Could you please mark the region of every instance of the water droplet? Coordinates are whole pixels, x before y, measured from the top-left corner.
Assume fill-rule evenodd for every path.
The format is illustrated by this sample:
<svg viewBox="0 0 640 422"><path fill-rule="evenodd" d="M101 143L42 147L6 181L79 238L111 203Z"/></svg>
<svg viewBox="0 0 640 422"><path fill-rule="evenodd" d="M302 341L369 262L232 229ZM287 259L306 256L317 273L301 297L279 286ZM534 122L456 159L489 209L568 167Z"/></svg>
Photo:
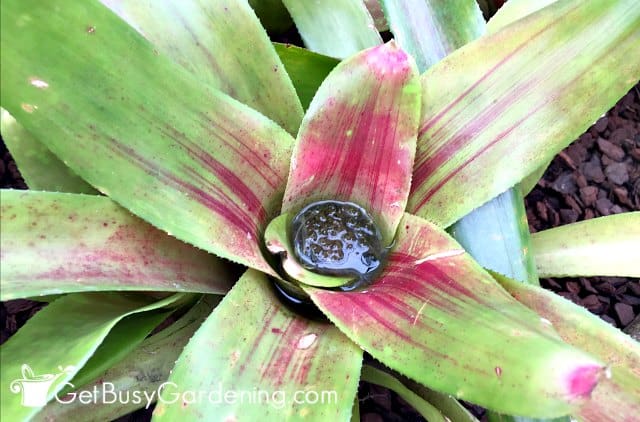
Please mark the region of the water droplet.
<svg viewBox="0 0 640 422"><path fill-rule="evenodd" d="M314 343L317 337L317 335L312 333L304 336L299 339L297 344L297 348L300 349L307 349L311 347Z"/></svg>
<svg viewBox="0 0 640 422"><path fill-rule="evenodd" d="M32 85L37 88L44 89L49 87L49 84L45 81L38 78L33 77L29 79L29 80L31 84Z"/></svg>

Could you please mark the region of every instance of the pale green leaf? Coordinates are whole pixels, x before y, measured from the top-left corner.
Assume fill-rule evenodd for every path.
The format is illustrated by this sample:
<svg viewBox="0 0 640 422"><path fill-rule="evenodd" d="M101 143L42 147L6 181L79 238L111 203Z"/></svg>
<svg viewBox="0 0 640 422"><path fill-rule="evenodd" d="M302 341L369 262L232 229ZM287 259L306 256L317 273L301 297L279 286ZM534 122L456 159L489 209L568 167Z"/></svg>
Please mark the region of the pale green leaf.
<svg viewBox="0 0 640 422"><path fill-rule="evenodd" d="M535 12L557 1L558 0L509 0L492 16L487 23L487 33L495 33L506 26Z"/></svg>
<svg viewBox="0 0 640 422"><path fill-rule="evenodd" d="M249 269L192 338L177 362L169 378L173 385L162 392L163 399L177 398L173 403L160 402L154 412L154 420L174 421L179 419L216 421L243 420L278 421L288 420L321 421L333 420L342 421L348 420L356 393L361 365L362 351L330 324L312 321L294 314L279 302L268 279L262 274ZM203 400L194 400L187 394L175 395L185 391L203 391L214 392Z"/></svg>
<svg viewBox="0 0 640 422"><path fill-rule="evenodd" d="M138 216L178 238L220 256L269 272L270 267L263 257L259 242L266 224L278 211L286 178L293 139L280 127L260 114L218 91L199 83L193 76L162 56L139 34L99 3L58 0L43 3L35 0L11 0L3 2L2 25L2 105L31 133L42 141L84 179Z"/></svg>
<svg viewBox="0 0 640 422"><path fill-rule="evenodd" d="M449 225L472 210L518 182L544 164L588 127L635 84L640 73L640 10L634 0L594 0L589 2L575 1L557 2L526 19L518 21L495 34L481 38L456 51L423 74L423 114L414 174L413 189L408 210L444 226Z"/></svg>
<svg viewBox="0 0 640 422"><path fill-rule="evenodd" d="M376 28L373 20L362 0L328 0L316 1L282 0L293 19L306 46L312 51L336 58L344 58L364 49L380 44L382 40Z"/></svg>
<svg viewBox="0 0 640 422"><path fill-rule="evenodd" d="M78 193L98 194L98 192L74 173L49 150L29 133L4 109L0 109L0 130L2 134L2 138L16 163L29 189Z"/></svg>
<svg viewBox="0 0 640 422"><path fill-rule="evenodd" d="M640 277L640 262L637 255L640 250L640 211L607 216L566 225L542 231L532 235L532 244L533 252L538 271L542 277L587 276L617 276Z"/></svg>
<svg viewBox="0 0 640 422"><path fill-rule="evenodd" d="M107 197L31 191L0 190L2 233L0 244L2 251L2 264L0 268L1 300L84 291L126 290L180 291L224 294L232 285L227 265L217 258L171 237L134 216Z"/></svg>
<svg viewBox="0 0 640 422"><path fill-rule="evenodd" d="M65 396L60 398L64 403L52 400L35 416L34 421L49 422L53 420L63 420L73 422L84 422L90 420L113 420L142 407L148 407L157 400L159 387L168 379L170 371L187 343L218 301L219 297L205 296L188 312L169 327L145 340L122 361L105 371L91 383L76 391L74 395ZM131 394L132 391L146 392L148 396L141 395L141 400L130 400L122 403L113 399L119 394ZM78 396L82 391L93 392L98 390L97 403L83 404Z"/></svg>
<svg viewBox="0 0 640 422"><path fill-rule="evenodd" d="M386 16L396 40L404 49L414 57L420 71L423 72L453 51L484 34L485 28L485 22L481 12L475 0L381 0Z"/></svg>
<svg viewBox="0 0 640 422"><path fill-rule="evenodd" d="M2 420L27 420L55 396L89 359L114 326L125 317L136 313L154 310L169 306L182 297L181 293L153 303L150 296L98 293L89 294L83 293L64 296L50 304L35 315L15 334L2 346L0 355L2 370L0 377L0 386L3 392L0 398ZM50 380L49 388L38 395L33 392L26 392L33 387L33 379L40 376ZM42 400L33 403L34 406L24 406L24 400Z"/></svg>
<svg viewBox="0 0 640 422"><path fill-rule="evenodd" d="M268 116L294 135L302 119L303 111L293 86L264 29L246 0L182 0L178 2L167 0L100 0L128 22L157 47L160 53L164 54L196 76L202 82L222 91Z"/></svg>

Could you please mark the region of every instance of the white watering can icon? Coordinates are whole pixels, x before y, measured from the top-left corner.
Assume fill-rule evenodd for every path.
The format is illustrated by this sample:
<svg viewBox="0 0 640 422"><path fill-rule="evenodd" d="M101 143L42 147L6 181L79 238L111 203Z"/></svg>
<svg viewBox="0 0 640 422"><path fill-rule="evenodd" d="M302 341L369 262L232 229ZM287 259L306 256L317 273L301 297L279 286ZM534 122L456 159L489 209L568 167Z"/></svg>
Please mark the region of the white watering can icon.
<svg viewBox="0 0 640 422"><path fill-rule="evenodd" d="M62 375L72 372L75 369L72 365L65 368L59 367L60 372L57 374L51 374L35 375L29 365L23 364L21 368L22 379L17 379L12 381L9 387L11 392L16 394L22 392L21 405L28 407L41 407L47 404L48 398L48 392L52 384Z"/></svg>

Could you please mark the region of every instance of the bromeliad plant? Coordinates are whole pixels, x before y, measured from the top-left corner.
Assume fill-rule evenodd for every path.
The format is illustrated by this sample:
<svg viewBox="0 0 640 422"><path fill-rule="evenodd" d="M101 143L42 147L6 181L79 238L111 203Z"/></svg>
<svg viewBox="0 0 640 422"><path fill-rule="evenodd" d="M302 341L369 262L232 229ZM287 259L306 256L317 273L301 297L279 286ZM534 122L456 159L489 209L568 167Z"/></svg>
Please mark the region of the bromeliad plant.
<svg viewBox="0 0 640 422"><path fill-rule="evenodd" d="M309 48L345 58L324 78L336 60L296 48L273 47L245 0L118 2L16 1L2 2L2 133L32 188L61 192L2 191L2 300L46 296L52 301L2 347L2 420L47 419L107 420L148 404L131 393L158 391L154 419L256 420L263 419L347 420L358 412L354 400L360 375L398 390L431 420L471 419L449 398L362 364L363 349L387 367L427 387L508 414L545 418L573 414L588 420L629 420L640 411L640 348L634 341L555 295L484 270L443 229L535 171L607 109L639 79L640 11L634 1L559 1L533 14L531 2L517 1L488 25L490 33L439 60L463 40L478 38L485 29L475 3L382 1L395 40L383 45L363 4L357 1L284 2ZM602 273L638 276L639 272L629 255L639 240L637 212L541 233L534 241L540 269L567 275ZM27 366L37 373L60 373L47 392L48 406L23 407L15 383ZM146 339L153 328L174 311L185 315L168 328ZM214 255L249 267L234 284L226 263ZM327 319L309 318L295 311L313 304ZM90 405L73 401L78 387L93 393ZM105 383L125 397L110 405ZM619 247L621 254L605 255L597 247ZM165 297L131 291L175 292ZM426 37L414 28L427 21ZM588 258L591 266L584 272L580 261Z"/></svg>

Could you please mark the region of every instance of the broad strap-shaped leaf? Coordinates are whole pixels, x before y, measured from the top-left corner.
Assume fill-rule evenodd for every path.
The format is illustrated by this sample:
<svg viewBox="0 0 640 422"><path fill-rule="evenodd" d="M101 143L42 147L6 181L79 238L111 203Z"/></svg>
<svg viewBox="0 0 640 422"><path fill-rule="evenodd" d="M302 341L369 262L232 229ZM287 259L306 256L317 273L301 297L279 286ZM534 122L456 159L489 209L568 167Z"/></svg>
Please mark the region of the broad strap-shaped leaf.
<svg viewBox="0 0 640 422"><path fill-rule="evenodd" d="M518 301L533 310L548 321L566 342L588 352L614 367L621 367L630 369L640 378L640 344L629 336L581 307L560 296L539 287L521 284L498 274L494 274L495 279Z"/></svg>
<svg viewBox="0 0 640 422"><path fill-rule="evenodd" d="M376 28L373 20L362 0L329 0L315 1L283 0L307 48L315 52L338 58L344 58L364 49L381 44L382 40Z"/></svg>
<svg viewBox="0 0 640 422"><path fill-rule="evenodd" d="M487 33L494 33L508 25L518 20L522 19L551 4L556 2L558 0L509 0L491 17L487 23Z"/></svg>
<svg viewBox="0 0 640 422"><path fill-rule="evenodd" d="M337 59L312 52L306 49L289 44L274 43L274 46L280 58L295 87L298 96L304 108L307 109L320 85L330 72L338 63Z"/></svg>
<svg viewBox="0 0 640 422"><path fill-rule="evenodd" d="M220 299L216 296L205 296L180 319L159 333L148 338L122 361L107 370L91 383L76 391L71 395L60 396L59 401L55 400L50 402L34 417L34 421L66 420L64 421L114 420L141 407L149 407L158 397L157 391L167 379L172 368L186 344ZM148 396L143 395L140 403L133 400L120 402L113 399L119 394L131 394L131 391L147 392ZM97 392L97 403L83 404L77 396L83 391Z"/></svg>
<svg viewBox="0 0 640 422"><path fill-rule="evenodd" d="M233 285L225 264L217 258L171 237L134 216L106 197L72 194L1 190L1 211L2 233L0 240L2 255L0 278L2 300L82 291L127 290L179 291L223 294Z"/></svg>
<svg viewBox="0 0 640 422"><path fill-rule="evenodd" d="M423 72L453 51L484 34L485 28L485 22L476 0L381 0L391 30L400 46L415 58L419 70Z"/></svg>
<svg viewBox="0 0 640 422"><path fill-rule="evenodd" d="M31 133L43 142L83 178L140 217L180 239L223 257L266 271L271 271L261 253L258 241L267 222L276 212L284 187L293 140L284 130L263 116L223 94L198 83L191 75L158 54L148 42L101 4L60 0L43 3L30 0L4 2L2 17L2 105Z"/></svg>
<svg viewBox="0 0 640 422"><path fill-rule="evenodd" d="M478 420L474 415L457 400L452 396L448 394L437 392L403 376L398 375L399 380L411 390L425 400L433 404L452 421L469 422L477 422ZM493 412L489 412L488 415L490 419L492 415L497 415ZM527 418L522 418L519 422L524 420Z"/></svg>
<svg viewBox="0 0 640 422"><path fill-rule="evenodd" d="M2 138L18 166L19 170L29 189L77 193L98 194L96 190L75 174L49 150L29 133L4 109L0 109L0 130L2 134Z"/></svg>
<svg viewBox="0 0 640 422"><path fill-rule="evenodd" d="M173 309L164 309L157 312L147 312L135 314L122 319L119 323L115 325L90 358L63 389L58 396L64 395L86 385L98 377L103 373L120 362L138 346L142 343L147 336L173 313ZM188 301L196 295L184 295Z"/></svg>
<svg viewBox="0 0 640 422"><path fill-rule="evenodd" d="M638 253L640 249L640 212L628 212L574 223L542 231L532 235L532 246L536 264L541 277L592 276L617 276L640 277L640 263L638 259Z"/></svg>
<svg viewBox="0 0 640 422"><path fill-rule="evenodd" d="M258 19L246 0L181 0L177 2L169 0L100 0L128 22L157 47L159 52L166 55L192 73L203 83L218 89L259 111L272 119L295 136L304 112L293 86Z"/></svg>
<svg viewBox="0 0 640 422"><path fill-rule="evenodd" d="M531 243L524 201L522 193L514 189L510 189L478 208L446 229L480 265L487 269L501 273L522 282L539 284L538 278L531 248Z"/></svg>
<svg viewBox="0 0 640 422"><path fill-rule="evenodd" d="M587 422L633 422L637 421L640 410L640 379L636 376L631 376L628 371L625 371L613 369L610 376L601 381L596 389L592 392L591 399L584 403L576 413L579 418Z"/></svg>
<svg viewBox="0 0 640 422"><path fill-rule="evenodd" d="M542 165L590 125L636 82L640 73L640 55L636 54L640 39L640 11L635 0L610 1L595 0L590 2L562 1L541 10L527 19L519 21L490 36L484 37L456 51L433 67L422 76L423 94L422 120L417 151L413 185L408 210L445 227L516 183Z"/></svg>
<svg viewBox="0 0 640 422"><path fill-rule="evenodd" d="M252 420L271 421L294 420L323 421L332 420L343 421L349 418L358 383L363 352L331 324L312 321L293 314L279 302L266 276L250 269L238 282L196 333L183 352L169 378L170 385L162 392L162 398L154 412L154 420L193 420L204 414L208 420ZM187 390L214 392L203 400L193 400L187 395L175 396ZM229 393L236 398L229 400Z"/></svg>
<svg viewBox="0 0 640 422"><path fill-rule="evenodd" d="M487 33L493 33L497 32L504 27L537 11L558 0L538 0L534 1L528 0L510 0L501 7L491 18L487 23ZM550 162L547 162L539 167L533 172L524 178L519 185L519 189L524 197L535 187L537 183L542 177Z"/></svg>
<svg viewBox="0 0 640 422"><path fill-rule="evenodd" d="M366 50L340 63L323 82L312 102L302 123L294 152L282 210L294 214L307 204L320 200L334 200L351 201L365 208L377 222L386 244L390 244L407 201L414 155L420 103L417 73L413 60L393 42Z"/></svg>
<svg viewBox="0 0 640 422"><path fill-rule="evenodd" d="M451 238L437 226L418 217L406 214L399 228L396 242L385 268L377 281L360 291L340 292L305 287L311 298L341 330L373 356L389 367L429 387L501 412L525 416L548 417L570 413L572 407L586 398L604 370L604 365L590 356L561 342L552 330L535 314L514 300Z"/></svg>
<svg viewBox="0 0 640 422"><path fill-rule="evenodd" d="M181 298L182 294L178 294L154 303L147 296L100 293L88 294L83 293L64 296L50 304L35 315L15 334L2 346L0 356L2 367L0 378L0 386L3 393L0 397L2 420L27 420L45 405L46 401L51 400L80 369L102 342L109 332L121 319L136 313L149 311L169 306ZM31 403L34 406L25 406L21 400L30 400L26 391L34 379L46 379L51 381L44 402Z"/></svg>
<svg viewBox="0 0 640 422"><path fill-rule="evenodd" d="M522 284L496 274L494 276L514 298L540 315L558 332L564 341L582 349L606 362L608 366L606 375L591 394L591 399L582 405L576 414L589 421L633 421L640 412L640 344L630 337L581 307L553 293L541 288Z"/></svg>

